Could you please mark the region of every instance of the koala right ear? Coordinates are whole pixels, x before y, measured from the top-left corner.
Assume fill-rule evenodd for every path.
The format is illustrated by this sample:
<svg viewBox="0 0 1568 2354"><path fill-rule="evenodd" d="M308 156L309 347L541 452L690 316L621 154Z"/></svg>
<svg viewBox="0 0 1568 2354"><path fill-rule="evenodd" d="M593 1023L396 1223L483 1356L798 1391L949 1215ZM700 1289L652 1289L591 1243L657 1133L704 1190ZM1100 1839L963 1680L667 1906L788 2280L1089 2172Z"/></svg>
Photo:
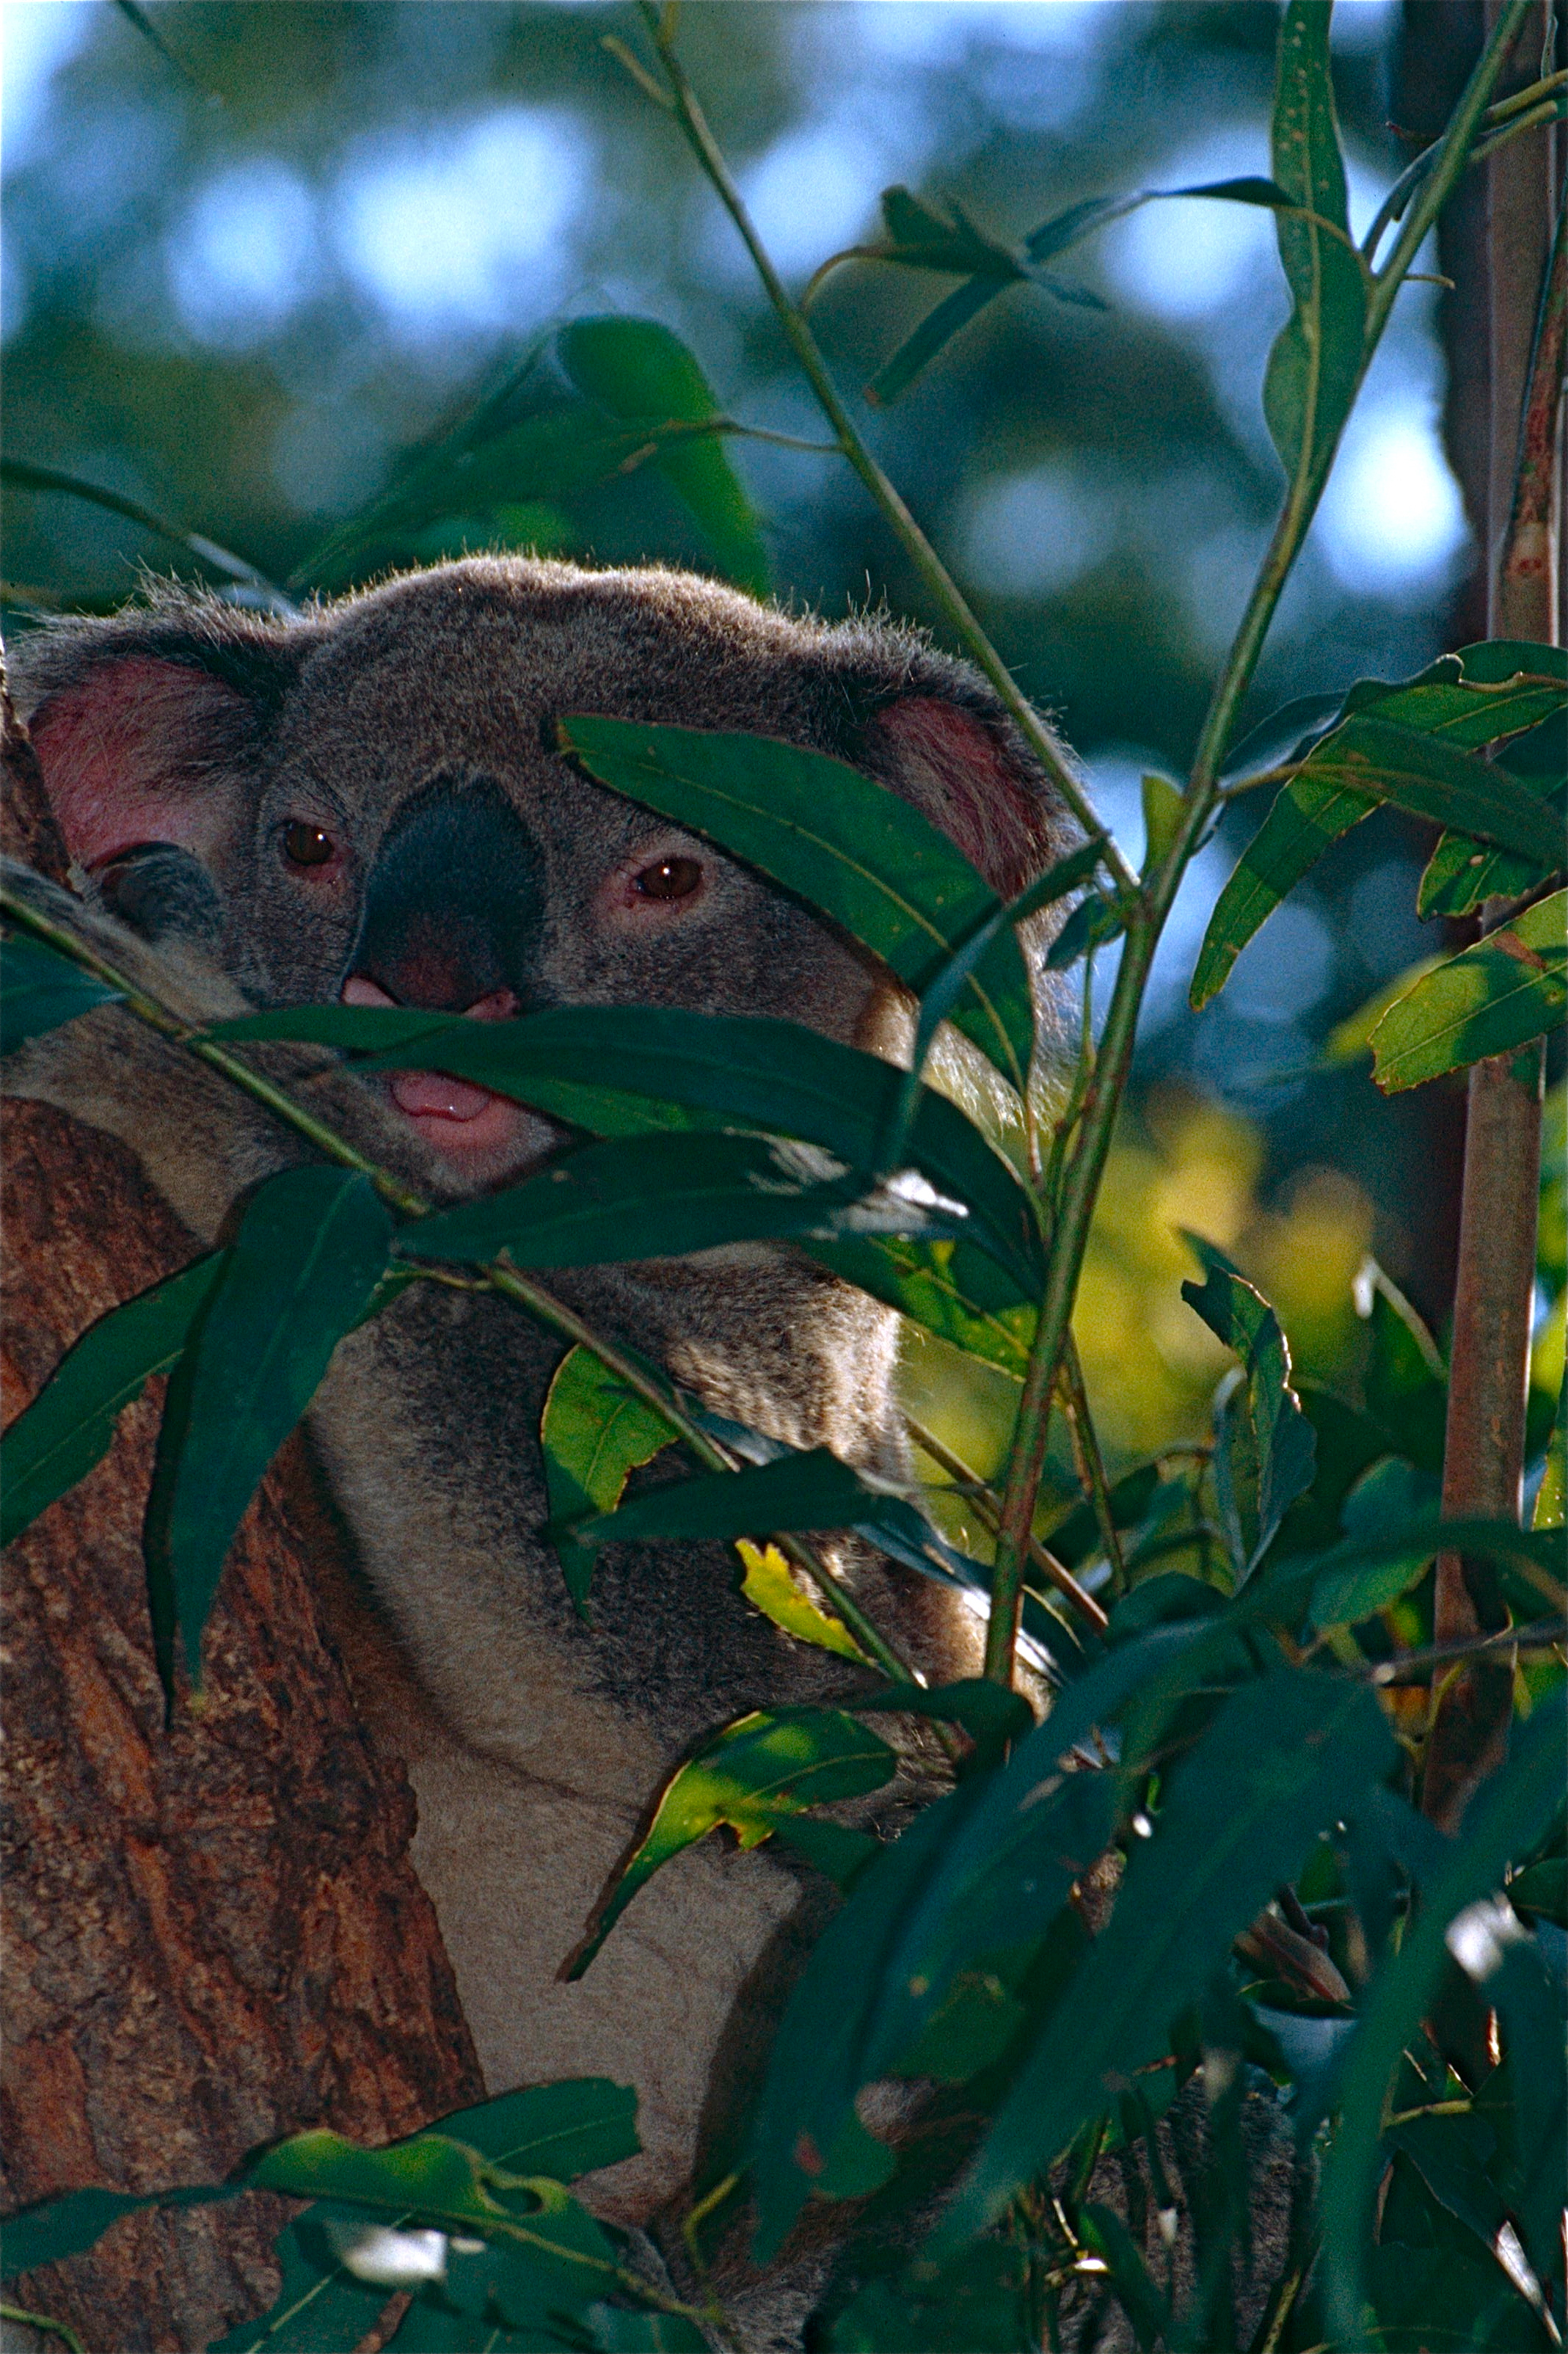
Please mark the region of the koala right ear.
<svg viewBox="0 0 1568 2354"><path fill-rule="evenodd" d="M15 657L16 685L50 801L71 855L84 867L98 868L132 847L154 842L178 845L217 870L243 836L253 799L255 756L294 677L312 627L296 631L229 608L193 603L164 610L57 625L21 642Z"/></svg>

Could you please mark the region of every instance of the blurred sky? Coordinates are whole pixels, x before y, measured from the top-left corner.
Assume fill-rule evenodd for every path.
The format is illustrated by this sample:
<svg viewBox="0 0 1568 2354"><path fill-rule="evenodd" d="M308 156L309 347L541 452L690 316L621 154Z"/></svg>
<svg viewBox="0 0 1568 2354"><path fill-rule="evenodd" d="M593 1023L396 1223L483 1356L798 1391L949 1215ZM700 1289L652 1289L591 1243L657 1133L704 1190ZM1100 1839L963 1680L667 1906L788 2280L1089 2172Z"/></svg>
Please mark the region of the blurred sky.
<svg viewBox="0 0 1568 2354"><path fill-rule="evenodd" d="M381 485L397 448L429 431L552 323L585 311L652 314L690 339L726 408L749 421L819 439L821 429L754 285L744 252L666 123L602 49L604 34L640 39L630 8L472 0L186 0L149 12L192 79L184 80L108 0L4 0L4 304L9 448L129 493L284 575L319 534ZM1269 214L1240 206L1182 200L1150 205L1065 258L1063 270L1111 307L1097 313L1015 290L953 345L897 409L863 414L870 438L954 566L1028 691L1062 716L1119 838L1138 854L1141 771L1178 772L1270 525L1280 479L1258 401L1267 349L1287 311ZM875 234L877 192L898 180L1015 236L1078 196L1266 172L1275 7L1244 0L688 0L681 41L766 240L797 288L828 252ZM1330 1159L1390 1204L1420 1147L1421 1118L1386 1112L1362 1078L1309 1075L1329 1025L1433 942L1410 914L1420 847L1391 822L1365 827L1261 933L1202 1023L1184 1011L1185 984L1210 905L1259 810L1242 810L1197 860L1162 948L1146 1026L1144 1076L1198 1086L1266 1123L1277 1180ZM1470 558L1465 520L1438 430L1445 380L1432 286L1403 295L1266 654L1251 716L1288 695L1419 668L1442 645L1445 605ZM918 614L919 588L846 472L822 458L749 445L736 458L768 522L780 593L832 612L879 596ZM58 599L112 602L168 550L86 505L16 498L6 529L6 578ZM1405 157L1391 133L1394 0L1340 0L1333 23L1355 228L1363 227ZM945 285L854 266L832 280L814 316L842 384L860 386ZM701 557L665 514L633 502L578 523L588 553Z"/></svg>

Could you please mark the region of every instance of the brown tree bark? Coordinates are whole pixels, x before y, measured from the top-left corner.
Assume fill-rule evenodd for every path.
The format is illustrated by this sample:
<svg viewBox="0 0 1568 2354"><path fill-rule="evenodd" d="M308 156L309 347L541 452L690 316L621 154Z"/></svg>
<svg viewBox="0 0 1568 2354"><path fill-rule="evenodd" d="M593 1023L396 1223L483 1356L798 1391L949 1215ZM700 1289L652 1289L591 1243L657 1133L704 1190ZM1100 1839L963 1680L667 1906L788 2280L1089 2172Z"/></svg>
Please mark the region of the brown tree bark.
<svg viewBox="0 0 1568 2354"><path fill-rule="evenodd" d="M109 1457L7 1550L5 1599L5 1754L4 1788L5 2053L0 2101L7 2211L88 2184L132 2191L222 2179L258 2143L319 2123L373 2143L401 2136L483 2093L435 1914L407 1857L415 1811L405 1776L370 1746L322 1613L329 1528L300 1485L307 1476L299 1449L281 1458L239 1532L208 1629L207 1690L198 1711L184 1692L169 1725L154 1668L141 1541L163 1384L128 1411ZM87 1324L195 1256L196 1247L117 1142L41 1105L14 1104L5 1121L6 1320L0 1377L5 1418L19 1412ZM193 2349L270 2303L277 2285L269 2247L287 2206L251 2193L237 2204L124 2219L90 2251L12 2285L6 2301L69 2323L93 2354ZM5 846L50 852L25 770L6 762L13 797Z"/></svg>

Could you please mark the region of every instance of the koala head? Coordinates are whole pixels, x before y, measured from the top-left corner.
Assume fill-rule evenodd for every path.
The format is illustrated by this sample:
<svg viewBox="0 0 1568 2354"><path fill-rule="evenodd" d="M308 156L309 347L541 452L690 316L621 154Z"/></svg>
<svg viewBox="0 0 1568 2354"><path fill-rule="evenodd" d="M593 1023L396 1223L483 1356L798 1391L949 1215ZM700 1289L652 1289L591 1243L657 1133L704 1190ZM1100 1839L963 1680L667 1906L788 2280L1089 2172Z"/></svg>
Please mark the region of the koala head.
<svg viewBox="0 0 1568 2354"><path fill-rule="evenodd" d="M870 1050L895 1055L907 1032L907 1002L881 969L815 913L710 843L605 790L556 750L555 721L573 712L770 735L848 760L894 789L946 830L1004 896L1058 855L1065 829L1043 773L988 686L913 632L863 620L833 626L790 617L709 581L664 570L589 572L558 562L491 557L433 567L282 621L172 591L108 621L67 621L24 642L16 664L19 695L69 847L132 921L153 926L160 844L190 854L217 887L185 920L221 930L221 960L259 1001L438 1007L484 1020L570 1003L644 1003L788 1017ZM466 1191L503 1182L539 1151L543 1128L513 1103L434 1073L391 1079L392 1099Z"/></svg>

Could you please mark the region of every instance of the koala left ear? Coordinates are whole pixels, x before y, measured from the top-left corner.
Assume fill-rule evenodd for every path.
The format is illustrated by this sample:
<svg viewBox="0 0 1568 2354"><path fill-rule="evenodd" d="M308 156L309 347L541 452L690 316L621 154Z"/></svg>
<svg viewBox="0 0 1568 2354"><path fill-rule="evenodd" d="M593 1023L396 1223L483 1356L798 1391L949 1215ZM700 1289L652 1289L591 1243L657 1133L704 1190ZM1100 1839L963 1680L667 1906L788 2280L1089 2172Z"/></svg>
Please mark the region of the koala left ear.
<svg viewBox="0 0 1568 2354"><path fill-rule="evenodd" d="M951 838L1004 901L1016 896L1060 854L1070 838L1068 824L1046 777L1005 714L985 715L938 693L915 693L887 705L864 726L858 748L858 763L901 795Z"/></svg>

